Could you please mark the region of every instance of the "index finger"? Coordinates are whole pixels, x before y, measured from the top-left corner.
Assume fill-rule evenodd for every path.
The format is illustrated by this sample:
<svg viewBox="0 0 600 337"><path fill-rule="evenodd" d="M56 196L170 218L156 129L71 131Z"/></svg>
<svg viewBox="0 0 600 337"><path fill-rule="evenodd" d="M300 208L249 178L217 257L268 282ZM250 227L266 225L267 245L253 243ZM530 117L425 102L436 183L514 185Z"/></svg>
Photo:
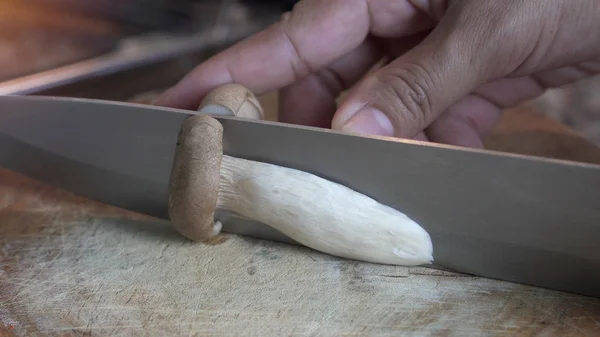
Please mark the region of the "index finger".
<svg viewBox="0 0 600 337"><path fill-rule="evenodd" d="M369 16L367 2L363 0L306 0L298 3L292 12L284 14L281 20L262 31L219 53L197 67L172 88L160 97L155 104L185 109L195 109L207 92L220 85L234 82L245 86L254 93L258 95L284 87L336 60L360 45L369 32Z"/></svg>

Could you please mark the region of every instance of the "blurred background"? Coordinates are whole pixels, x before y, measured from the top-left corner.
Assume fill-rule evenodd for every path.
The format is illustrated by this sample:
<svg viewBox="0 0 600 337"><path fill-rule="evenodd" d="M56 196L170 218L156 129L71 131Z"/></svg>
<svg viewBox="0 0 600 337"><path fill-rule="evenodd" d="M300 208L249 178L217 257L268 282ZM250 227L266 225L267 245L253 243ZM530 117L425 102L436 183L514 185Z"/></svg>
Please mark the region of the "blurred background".
<svg viewBox="0 0 600 337"><path fill-rule="evenodd" d="M220 50L278 20L281 14L293 6L295 0L49 0L0 0L0 94L52 95L143 102L172 85L196 65ZM532 102L540 111L574 129L596 144L600 145L600 77L594 78L550 92Z"/></svg>
<svg viewBox="0 0 600 337"><path fill-rule="evenodd" d="M123 100L132 95L149 90L159 90L170 85L197 64L211 55L277 20L294 2L277 0L0 0L0 94L48 94Z"/></svg>

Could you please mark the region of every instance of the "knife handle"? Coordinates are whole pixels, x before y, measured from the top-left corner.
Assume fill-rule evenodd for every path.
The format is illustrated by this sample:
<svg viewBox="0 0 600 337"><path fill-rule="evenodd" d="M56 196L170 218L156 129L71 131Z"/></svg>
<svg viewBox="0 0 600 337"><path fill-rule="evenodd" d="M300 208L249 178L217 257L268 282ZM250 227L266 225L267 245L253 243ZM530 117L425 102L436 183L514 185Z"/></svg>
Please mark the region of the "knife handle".
<svg viewBox="0 0 600 337"><path fill-rule="evenodd" d="M264 112L260 103L254 94L247 88L238 84L232 83L220 86L214 89L207 94L200 104L197 110L200 114L234 116L244 118L257 119L264 120Z"/></svg>

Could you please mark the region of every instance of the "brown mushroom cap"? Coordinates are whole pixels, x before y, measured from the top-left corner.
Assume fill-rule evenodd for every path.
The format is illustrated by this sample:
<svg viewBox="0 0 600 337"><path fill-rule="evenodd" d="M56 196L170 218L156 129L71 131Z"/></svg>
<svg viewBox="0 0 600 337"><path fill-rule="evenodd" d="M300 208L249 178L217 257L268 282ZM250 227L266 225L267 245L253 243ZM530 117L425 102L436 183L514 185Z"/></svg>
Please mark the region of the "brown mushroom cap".
<svg viewBox="0 0 600 337"><path fill-rule="evenodd" d="M207 114L222 115L233 115L237 117L256 119L260 120L264 118L264 113L261 104L254 94L248 88L236 83L230 83L219 86L208 93L201 102L197 110Z"/></svg>
<svg viewBox="0 0 600 337"><path fill-rule="evenodd" d="M223 153L222 144L223 127L219 121L207 115L200 114L189 117L184 122L179 134L169 184L169 201L168 205L170 220L178 232L192 240L206 241L216 236L220 231L220 226L215 227L214 217L219 189L220 171Z"/></svg>

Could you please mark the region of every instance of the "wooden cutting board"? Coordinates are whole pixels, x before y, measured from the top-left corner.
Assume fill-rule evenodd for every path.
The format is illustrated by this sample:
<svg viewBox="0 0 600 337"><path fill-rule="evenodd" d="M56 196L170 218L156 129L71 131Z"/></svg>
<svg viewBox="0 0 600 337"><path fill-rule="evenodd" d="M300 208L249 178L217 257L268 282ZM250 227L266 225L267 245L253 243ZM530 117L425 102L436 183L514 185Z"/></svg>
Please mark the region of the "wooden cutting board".
<svg viewBox="0 0 600 337"><path fill-rule="evenodd" d="M304 248L225 234L214 246L187 242L166 222L93 202L41 184L6 170L0 170L0 336L286 336L290 335L331 336L551 336L600 336L600 300L576 295L431 269L382 266L339 259ZM530 147L535 141L520 144L514 139L524 134L535 135L548 120L536 120L529 110L514 110L510 116L517 119L503 121L489 144L496 148L508 147L515 152L535 152ZM597 158L600 150L558 125L553 124L558 130L547 133L536 154L558 157L574 153L582 160ZM530 132L517 120L520 115L529 117Z"/></svg>

